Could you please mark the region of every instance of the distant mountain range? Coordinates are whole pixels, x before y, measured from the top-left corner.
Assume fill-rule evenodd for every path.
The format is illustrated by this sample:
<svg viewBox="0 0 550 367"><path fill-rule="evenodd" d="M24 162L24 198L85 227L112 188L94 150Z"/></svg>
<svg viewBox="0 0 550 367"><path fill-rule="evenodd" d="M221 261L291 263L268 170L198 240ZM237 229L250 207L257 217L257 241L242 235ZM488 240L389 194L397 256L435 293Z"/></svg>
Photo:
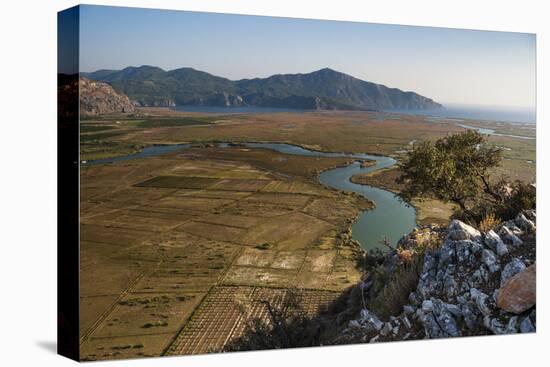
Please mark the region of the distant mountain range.
<svg viewBox="0 0 550 367"><path fill-rule="evenodd" d="M361 80L340 72L327 68L305 74L279 74L265 78L243 79L234 81L190 68L181 68L168 71L152 66L128 67L122 70L100 70L80 75L91 79L108 83L118 92L127 95L136 106L174 106L178 105L233 106L250 106L292 108L314 110L351 110L430 109L442 107L439 103L413 92L408 92Z"/></svg>

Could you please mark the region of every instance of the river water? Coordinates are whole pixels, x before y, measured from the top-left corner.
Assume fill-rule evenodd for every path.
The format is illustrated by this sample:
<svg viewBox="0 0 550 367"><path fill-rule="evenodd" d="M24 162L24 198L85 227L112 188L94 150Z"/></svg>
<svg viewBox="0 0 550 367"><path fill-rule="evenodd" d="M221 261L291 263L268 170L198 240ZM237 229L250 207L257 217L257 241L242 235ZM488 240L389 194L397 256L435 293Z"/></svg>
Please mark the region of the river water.
<svg viewBox="0 0 550 367"><path fill-rule="evenodd" d="M501 136L506 137L510 137L520 139L530 140L534 140L537 138L533 136L524 136L508 134L498 133L493 129L488 128L476 127L460 123L456 123L456 125L467 129L477 130L480 134L487 135Z"/></svg>
<svg viewBox="0 0 550 367"><path fill-rule="evenodd" d="M331 169L320 173L319 180L323 185L340 190L354 192L367 198L375 203L376 207L372 210L362 211L352 227L352 237L360 243L365 250L376 248L384 249L380 242L386 237L394 245L403 235L411 231L416 225L416 216L415 209L400 201L392 192L371 186L352 183L349 179L354 175L376 171L393 165L397 162L391 157L357 153L320 152L289 144L281 143L245 143L241 145L253 148L259 148L270 149L285 154L318 157L344 157L373 160L377 164L362 168L360 162L354 162L347 166ZM86 163L87 165L106 164L138 158L144 158L158 155L190 147L189 143L173 145L154 146L145 148L139 153L118 157L97 160ZM219 147L231 147L226 143L219 143Z"/></svg>

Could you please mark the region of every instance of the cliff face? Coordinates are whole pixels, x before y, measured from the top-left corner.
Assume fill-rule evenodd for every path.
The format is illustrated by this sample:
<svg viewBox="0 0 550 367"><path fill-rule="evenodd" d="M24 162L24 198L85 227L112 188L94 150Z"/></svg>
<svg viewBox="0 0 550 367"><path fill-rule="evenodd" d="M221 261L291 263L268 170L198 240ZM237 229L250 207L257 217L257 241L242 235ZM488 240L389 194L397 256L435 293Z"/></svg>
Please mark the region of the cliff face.
<svg viewBox="0 0 550 367"><path fill-rule="evenodd" d="M104 114L119 113L129 113L134 112L135 108L126 95L117 92L109 85L103 82L93 81L81 76L79 80L80 106L80 112L81 116L92 116Z"/></svg>

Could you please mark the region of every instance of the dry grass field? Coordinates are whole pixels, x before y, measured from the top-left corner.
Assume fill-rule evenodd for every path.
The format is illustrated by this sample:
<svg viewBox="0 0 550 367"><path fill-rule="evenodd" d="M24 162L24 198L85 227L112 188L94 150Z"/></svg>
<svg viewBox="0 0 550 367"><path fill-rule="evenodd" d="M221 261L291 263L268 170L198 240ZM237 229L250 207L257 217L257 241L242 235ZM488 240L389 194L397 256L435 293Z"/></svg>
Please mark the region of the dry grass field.
<svg viewBox="0 0 550 367"><path fill-rule="evenodd" d="M276 297L287 288L296 286L308 292L307 307L316 310L359 279L360 273L355 267L356 246L337 238L337 234L346 231L353 218L369 204L366 200L326 189L311 179L316 171L346 163L346 159L334 158L320 159L294 156L282 161L283 155L266 150L206 148L196 148L161 156L103 165L83 166L81 173L81 358L88 360L162 355L166 353L203 353L222 346L241 332L246 319L263 313L259 300ZM237 303L255 310L248 316L233 305ZM329 215L318 208L333 207Z"/></svg>
<svg viewBox="0 0 550 367"><path fill-rule="evenodd" d="M187 142L206 143L217 141L245 142L250 141L287 142L318 150L327 151L384 154L399 158L415 142L435 139L464 130L460 125L444 120L438 120L427 117L373 112L351 112L335 111L295 113L255 114L233 114L219 115L173 111L161 108L142 108L134 115L118 115L86 120L81 136L81 158L85 160L128 154L149 145ZM505 136L490 136L488 141L503 148L504 161L498 173L517 180L535 181L536 157L536 141ZM504 123L494 123L465 120L468 125L494 129L498 133L533 137L536 133L532 125L516 125Z"/></svg>
<svg viewBox="0 0 550 367"><path fill-rule="evenodd" d="M211 146L214 141L235 142L254 141L287 142L322 151L366 152L401 157L415 141L432 140L464 129L451 123L437 123L423 117L360 112L323 112L244 115L213 115L175 112L165 109L140 109L136 114L87 119L81 124L81 160L87 160L130 154L152 144L193 143L198 146L154 157L122 161L112 164L81 166L81 356L87 360L215 352L241 334L247 321L254 317L267 317L263 299L279 303L288 288L303 288L306 309L313 314L327 305L342 291L359 280L360 272L356 267L357 245L350 241L348 229L361 210L371 207L372 203L358 196L330 190L319 184L318 175L323 170L350 163L346 158L322 158L286 155L267 150L238 147L222 148ZM535 179L535 141L493 136L491 141L508 149L500 173L528 181ZM419 223L446 222L452 208L435 202L416 203ZM354 180L396 191L394 170L387 170ZM505 132L514 132L508 127L500 127Z"/></svg>
<svg viewBox="0 0 550 367"><path fill-rule="evenodd" d="M141 116L116 125L117 129L124 130L124 135L109 130L111 140L124 144L147 144L178 142L201 142L224 141L240 142L253 141L266 141L287 142L325 151L369 152L383 154L393 154L397 151L406 147L412 139L419 140L443 136L448 133L460 131L464 129L448 123L436 123L419 116L390 115L364 112L317 112L244 115L221 115L215 118L211 117L202 124L186 124L187 119L196 117L189 117L187 113L173 112L174 116L179 116L184 121L181 125L161 124L163 117L152 115L150 109L142 109L149 119L161 121L150 128L136 128L136 122Z"/></svg>

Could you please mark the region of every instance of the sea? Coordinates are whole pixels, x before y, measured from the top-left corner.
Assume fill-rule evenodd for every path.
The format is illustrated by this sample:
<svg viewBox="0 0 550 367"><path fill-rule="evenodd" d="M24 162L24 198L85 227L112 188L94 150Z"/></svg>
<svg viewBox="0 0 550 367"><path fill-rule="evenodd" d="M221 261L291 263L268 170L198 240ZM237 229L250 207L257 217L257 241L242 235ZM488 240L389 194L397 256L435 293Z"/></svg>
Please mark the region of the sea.
<svg viewBox="0 0 550 367"><path fill-rule="evenodd" d="M407 114L429 116L436 118L457 119L504 122L524 124L536 124L536 112L535 108L521 108L465 105L445 104L443 108L424 110L389 110L385 112L393 112Z"/></svg>

